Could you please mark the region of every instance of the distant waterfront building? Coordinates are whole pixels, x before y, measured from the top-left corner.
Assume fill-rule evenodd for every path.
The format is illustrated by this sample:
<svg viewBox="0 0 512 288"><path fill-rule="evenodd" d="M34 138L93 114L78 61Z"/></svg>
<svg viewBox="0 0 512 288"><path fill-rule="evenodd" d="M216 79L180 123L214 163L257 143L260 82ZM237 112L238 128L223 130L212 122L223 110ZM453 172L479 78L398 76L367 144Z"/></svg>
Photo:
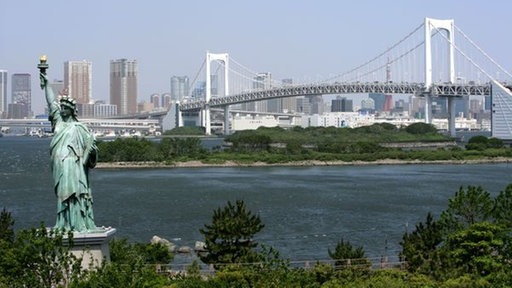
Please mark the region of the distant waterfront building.
<svg viewBox="0 0 512 288"><path fill-rule="evenodd" d="M55 79L53 82L48 85L52 90L55 96L60 95L60 93L64 91L65 85L64 87L64 82L63 80L59 80Z"/></svg>
<svg viewBox="0 0 512 288"><path fill-rule="evenodd" d="M198 99L204 99L206 94L206 81L199 81L193 89L190 96L193 98ZM172 100L178 100L176 99L172 98L174 99Z"/></svg>
<svg viewBox="0 0 512 288"><path fill-rule="evenodd" d="M307 114L311 114L311 104L308 98L306 98L302 96L303 97L297 97L296 100L297 105L296 110L299 113Z"/></svg>
<svg viewBox="0 0 512 288"><path fill-rule="evenodd" d="M109 104L104 103L104 101L97 101L94 105L94 117L97 118L106 118L114 116L118 115L117 114L117 105Z"/></svg>
<svg viewBox="0 0 512 288"><path fill-rule="evenodd" d="M6 118L8 109L7 102L7 91L8 77L7 70L0 70L0 119L2 118Z"/></svg>
<svg viewBox="0 0 512 288"><path fill-rule="evenodd" d="M116 60L111 60L110 65L110 103L116 105L118 110L119 115L133 114L137 112L137 80L138 68L136 60L120 59Z"/></svg>
<svg viewBox="0 0 512 288"><path fill-rule="evenodd" d="M282 112L287 113L295 113L297 108L297 97L287 97L281 99L282 101ZM285 86L289 86L293 85L293 79L288 78L290 79L283 79L282 81L282 85Z"/></svg>
<svg viewBox="0 0 512 288"><path fill-rule="evenodd" d="M153 104L154 108L159 108L161 106L160 103L160 95L157 93L155 93L150 96L150 102Z"/></svg>
<svg viewBox="0 0 512 288"><path fill-rule="evenodd" d="M348 99L345 97L337 96L336 99L331 100L331 112L352 112L353 110L353 104L352 100Z"/></svg>
<svg viewBox="0 0 512 288"><path fill-rule="evenodd" d="M214 98L219 96L219 79L218 75L210 75L210 96Z"/></svg>
<svg viewBox="0 0 512 288"><path fill-rule="evenodd" d="M11 109L8 113L8 118L16 119L20 119L28 117L32 115L31 106L31 75L27 73L16 73L12 75L11 90L12 92Z"/></svg>
<svg viewBox="0 0 512 288"><path fill-rule="evenodd" d="M235 115L232 120L231 127L231 131L248 130L254 130L260 127L274 127L279 126L279 121L275 117L271 116L252 116L246 115L248 116Z"/></svg>
<svg viewBox="0 0 512 288"><path fill-rule="evenodd" d="M375 110L375 104L374 100L370 98L366 98L366 99L361 100L361 109L364 110Z"/></svg>
<svg viewBox="0 0 512 288"><path fill-rule="evenodd" d="M253 90L264 90L272 88L272 76L270 72L265 72L263 73L259 73L253 78L252 87ZM269 111L267 110L268 100L264 100L262 101L256 101L244 103L241 104L241 110L246 111L265 112Z"/></svg>
<svg viewBox="0 0 512 288"><path fill-rule="evenodd" d="M161 105L162 107L167 109L172 102L172 95L169 93L163 93L161 97Z"/></svg>
<svg viewBox="0 0 512 288"><path fill-rule="evenodd" d="M347 127L354 128L363 126L367 126L373 124L375 119L373 115L367 114L363 114L356 112L332 112L328 113L308 115L302 116L302 128L313 127Z"/></svg>
<svg viewBox="0 0 512 288"><path fill-rule="evenodd" d="M76 103L87 104L91 101L92 97L92 63L86 60L81 61L66 61L64 64L64 86L68 91L69 96L76 100L78 102Z"/></svg>
<svg viewBox="0 0 512 288"><path fill-rule="evenodd" d="M78 116L81 118L94 118L94 104L92 103L77 103Z"/></svg>
<svg viewBox="0 0 512 288"><path fill-rule="evenodd" d="M151 102L143 101L139 103L138 104L138 113L148 113L154 110L154 104Z"/></svg>
<svg viewBox="0 0 512 288"><path fill-rule="evenodd" d="M425 117L425 98L421 97L411 97L411 102L409 114L414 116L414 118L420 119L424 119Z"/></svg>
<svg viewBox="0 0 512 288"><path fill-rule="evenodd" d="M391 109L391 105L392 99L391 95L387 95L380 93L369 93L369 98L373 100L374 102L374 108L375 110L380 112L384 111L388 111Z"/></svg>
<svg viewBox="0 0 512 288"><path fill-rule="evenodd" d="M311 106L311 114L323 114L325 109L324 108L325 105L324 104L322 95L310 95L306 96L306 98L307 100L308 98Z"/></svg>
<svg viewBox="0 0 512 288"><path fill-rule="evenodd" d="M189 80L188 76L172 76L170 80L170 92L174 100L181 101L184 97L189 96Z"/></svg>

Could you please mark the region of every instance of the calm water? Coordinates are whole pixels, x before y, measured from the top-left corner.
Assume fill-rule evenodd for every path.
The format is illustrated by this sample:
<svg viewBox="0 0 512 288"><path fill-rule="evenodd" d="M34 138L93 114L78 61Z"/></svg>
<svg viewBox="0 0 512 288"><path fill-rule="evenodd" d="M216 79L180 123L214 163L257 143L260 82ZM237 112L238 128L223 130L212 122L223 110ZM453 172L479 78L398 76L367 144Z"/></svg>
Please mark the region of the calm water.
<svg viewBox="0 0 512 288"><path fill-rule="evenodd" d="M193 246L196 240L202 240L199 230L206 223L210 223L213 210L225 205L227 201L244 200L250 210L261 217L266 227L256 237L259 242L274 246L285 256L295 260L328 259L327 248L333 249L339 239L343 238L358 246L363 246L369 257L390 256L396 255L400 249L399 242L404 231L413 229L416 223L425 219L427 212L432 211L437 217L447 204L447 200L463 185L481 185L494 196L511 182L512 166L508 164L480 164L474 165L388 165L321 167L204 168L140 169L93 169L91 174L96 224L118 228L117 236L147 242L154 234L169 239L180 245ZM49 139L21 137L2 137L0 141L0 208L5 207L12 213L16 221L16 228L38 227L41 221L52 227L55 221L56 199L52 191L52 182L49 166Z"/></svg>

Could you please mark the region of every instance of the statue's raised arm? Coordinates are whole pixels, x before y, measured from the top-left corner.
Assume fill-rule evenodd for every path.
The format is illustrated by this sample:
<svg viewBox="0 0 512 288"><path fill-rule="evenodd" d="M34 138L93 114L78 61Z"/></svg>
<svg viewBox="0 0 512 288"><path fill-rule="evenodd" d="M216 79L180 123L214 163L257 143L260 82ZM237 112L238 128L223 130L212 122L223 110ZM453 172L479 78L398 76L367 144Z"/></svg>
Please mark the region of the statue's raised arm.
<svg viewBox="0 0 512 288"><path fill-rule="evenodd" d="M40 57L40 62L38 65L38 67L40 71L40 88L44 90L48 107L51 108L52 103L56 102L55 101L55 96L52 89L48 86L48 80L47 76L46 71L48 68L47 59L46 55L44 55Z"/></svg>

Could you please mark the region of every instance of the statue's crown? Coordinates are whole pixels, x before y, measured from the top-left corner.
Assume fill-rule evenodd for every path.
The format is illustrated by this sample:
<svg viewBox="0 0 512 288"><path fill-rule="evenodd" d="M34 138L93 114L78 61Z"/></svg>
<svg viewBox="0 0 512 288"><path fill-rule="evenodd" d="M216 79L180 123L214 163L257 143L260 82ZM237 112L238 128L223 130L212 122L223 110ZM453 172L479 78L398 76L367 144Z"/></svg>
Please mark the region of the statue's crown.
<svg viewBox="0 0 512 288"><path fill-rule="evenodd" d="M70 108L73 112L73 115L76 117L78 113L77 108L77 104L76 100L75 100L70 97L66 95L61 95L59 100L60 104Z"/></svg>
<svg viewBox="0 0 512 288"><path fill-rule="evenodd" d="M61 105L65 105L70 107L74 109L75 107L76 109L76 100L75 100L70 97L66 95L62 95L60 98L60 101L59 101Z"/></svg>

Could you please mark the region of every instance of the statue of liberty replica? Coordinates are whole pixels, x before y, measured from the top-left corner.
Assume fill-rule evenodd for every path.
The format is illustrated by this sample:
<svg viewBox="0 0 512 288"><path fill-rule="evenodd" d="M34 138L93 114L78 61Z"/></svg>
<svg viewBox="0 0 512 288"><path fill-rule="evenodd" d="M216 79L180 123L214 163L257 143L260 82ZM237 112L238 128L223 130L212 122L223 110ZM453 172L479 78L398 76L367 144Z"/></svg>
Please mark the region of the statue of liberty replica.
<svg viewBox="0 0 512 288"><path fill-rule="evenodd" d="M51 168L53 176L53 187L57 200L57 218L55 227L66 231L83 232L95 231L97 228L94 222L93 209L93 200L89 183L89 169L94 168L97 160L97 148L94 136L85 125L77 120L77 112L76 101L65 92L56 99L52 90L48 85L46 70L48 66L46 56L42 56L38 67L40 71L40 84L45 93L51 123L54 135L50 145Z"/></svg>

